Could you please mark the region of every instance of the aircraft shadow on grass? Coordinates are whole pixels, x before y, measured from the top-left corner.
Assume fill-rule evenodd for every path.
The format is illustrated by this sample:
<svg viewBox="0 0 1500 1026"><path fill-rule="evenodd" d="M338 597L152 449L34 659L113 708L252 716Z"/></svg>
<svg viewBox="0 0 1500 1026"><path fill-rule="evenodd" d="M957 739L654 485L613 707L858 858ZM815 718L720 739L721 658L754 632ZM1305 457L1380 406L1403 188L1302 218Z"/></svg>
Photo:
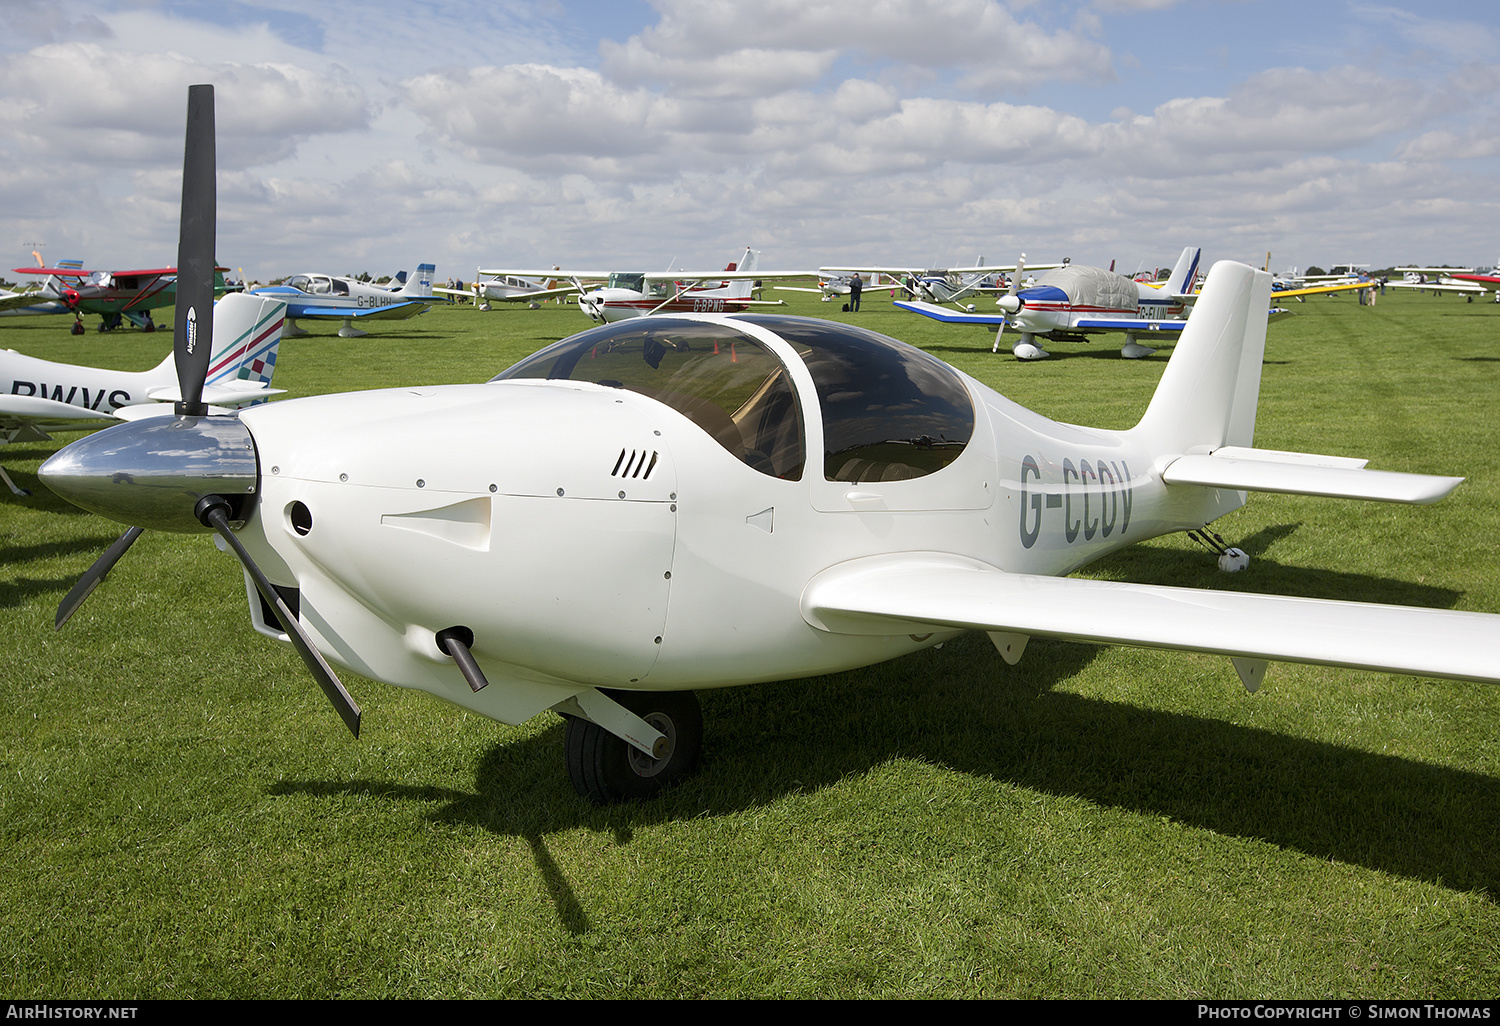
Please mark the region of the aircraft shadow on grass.
<svg viewBox="0 0 1500 1026"><path fill-rule="evenodd" d="M562 723L519 742L493 745L479 760L474 793L372 781L286 781L269 788L273 794L360 795L443 804L424 815L432 821L524 839L564 927L577 935L589 931L587 914L547 848L546 835L581 827L604 831L625 845L638 827L707 815L730 815L856 778L897 759L914 761L1047 794L1155 817L1460 890L1500 894L1500 858L1494 854L1493 824L1500 816L1500 790L1494 777L1207 718L1107 701L1057 689L1107 650L1100 646L1035 639L1019 667L1001 664L986 638L971 633L939 649L886 664L884 669L705 692L707 771L650 802L600 808L578 798L552 768L563 741ZM1183 664L1166 687L1204 687L1201 667ZM1223 689L1228 704L1241 685L1227 672L1206 684ZM1333 670L1328 687L1348 686ZM995 817L1016 815L1002 804Z"/></svg>

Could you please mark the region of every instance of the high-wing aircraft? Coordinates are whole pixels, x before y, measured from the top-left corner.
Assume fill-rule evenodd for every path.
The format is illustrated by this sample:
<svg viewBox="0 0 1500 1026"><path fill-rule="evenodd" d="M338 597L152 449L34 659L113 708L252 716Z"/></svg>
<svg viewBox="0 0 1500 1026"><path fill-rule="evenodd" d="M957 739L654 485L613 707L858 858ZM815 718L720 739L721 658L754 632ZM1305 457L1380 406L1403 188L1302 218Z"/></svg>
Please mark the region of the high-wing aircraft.
<svg viewBox="0 0 1500 1026"><path fill-rule="evenodd" d="M848 267L822 267L819 273L886 275L900 282L902 287L915 301L930 304L959 303L976 295L998 292L1004 287L998 283L998 275L1018 273L1018 264L986 264L981 256L972 266L945 268L894 267L888 266ZM1058 264L1031 264L1032 271L1065 267L1068 261ZM1024 254L1019 265L1024 272ZM975 308L970 303L966 308L971 311Z"/></svg>
<svg viewBox="0 0 1500 1026"><path fill-rule="evenodd" d="M355 279L316 273L294 275L279 286L270 286L252 290L252 294L274 298L285 303L287 323L285 334L291 337L303 336L308 332L296 324L297 319L336 319L344 321L337 333L340 337L362 337L368 333L353 326L354 319L406 319L431 310L432 284L435 264L419 264L415 278L399 282L399 287L388 288L359 281Z"/></svg>
<svg viewBox="0 0 1500 1026"><path fill-rule="evenodd" d="M1179 333L1186 327L1186 313L1194 298L1192 290L1201 260L1201 249L1186 246L1166 283L1158 287L1101 268L1073 265L1047 271L1032 287L1018 288L1025 266L1024 255L1012 277L1010 290L995 301L1001 312L994 314L954 312L932 303L919 301L897 301L895 305L943 322L994 325L997 329L994 349L997 353L1006 329L1021 333L1011 350L1021 360L1043 359L1049 355L1035 340L1040 339L1087 341L1087 335L1102 332L1124 332L1123 357L1139 359L1156 351L1135 341L1139 333Z"/></svg>
<svg viewBox="0 0 1500 1026"><path fill-rule="evenodd" d="M1053 423L912 346L846 324L768 314L655 316L594 328L547 347L484 384L388 389L264 404L232 417L208 416L197 393L202 369L184 354L181 416L120 425L64 448L42 466L42 480L72 502L131 526L61 604L61 622L145 529L214 533L245 567L255 629L292 644L354 733L361 714L327 661L515 724L551 708L566 717L566 763L576 790L598 803L648 796L694 770L701 747L702 716L692 690L800 677L877 663L982 629L1013 664L1032 635L1226 654L1252 691L1273 659L1499 683L1500 615L1061 578L1067 572L1140 539L1203 526L1244 503L1247 489L1427 504L1445 496L1461 479L1370 470L1357 460L1253 448L1271 276L1227 261L1216 265L1141 422L1126 431ZM188 160L202 145L202 86L190 93ZM206 201L185 168L184 208L196 214Z"/></svg>
<svg viewBox="0 0 1500 1026"><path fill-rule="evenodd" d="M825 270L819 273L818 287L786 286L779 285L773 287L779 291L790 291L816 294L820 296L822 302L830 302L851 295L852 274L830 273ZM870 278L862 282L862 291L873 291L879 289L904 289L900 282L886 274L870 271Z"/></svg>
<svg viewBox="0 0 1500 1026"><path fill-rule="evenodd" d="M609 272L565 270L487 270L480 273L499 276L539 277L544 276L571 281L577 291L580 310L598 324L661 313L738 311L757 306L782 306L784 302L755 299L753 295L754 283L759 280L808 276L808 272L761 272L756 269L759 253L747 247L739 260L731 263L722 271ZM603 280L604 286L586 290L582 284L589 280Z"/></svg>
<svg viewBox="0 0 1500 1026"><path fill-rule="evenodd" d="M14 442L45 441L58 432L95 430L127 419L170 414L179 395L173 355L169 353L159 366L145 372L128 372L65 364L39 359L8 349L0 351L0 446ZM270 388L284 321L284 305L271 298L231 294L221 298L213 308L214 342L204 393L215 406L227 408L258 401L284 390ZM1 466L0 479L17 495L27 495Z"/></svg>
<svg viewBox="0 0 1500 1026"><path fill-rule="evenodd" d="M1394 269L1403 272L1403 280L1399 282L1393 281L1387 283L1389 287L1406 288L1437 293L1445 291L1469 294L1471 303L1473 295L1482 295L1487 291L1496 292L1495 300L1500 303L1500 274L1484 274L1468 268L1399 267Z"/></svg>
<svg viewBox="0 0 1500 1026"><path fill-rule="evenodd" d="M174 304L177 268L164 268L116 271L95 271L66 266L62 267L15 268L13 273L48 276L41 290L33 294L32 302L53 301L78 314L93 313L101 315L100 331L111 330L127 320L139 327L153 327L149 311ZM215 288L221 293L224 289L223 273L229 268L215 267Z"/></svg>
<svg viewBox="0 0 1500 1026"><path fill-rule="evenodd" d="M557 276L560 272L556 270L549 272L529 272L524 274L479 270L475 273L480 276L466 289L434 288L434 293L472 300L478 305L487 305L490 301L536 303L542 300L586 291L584 283L591 279L588 275L566 284L558 284ZM592 276L593 280L603 280L608 274Z"/></svg>

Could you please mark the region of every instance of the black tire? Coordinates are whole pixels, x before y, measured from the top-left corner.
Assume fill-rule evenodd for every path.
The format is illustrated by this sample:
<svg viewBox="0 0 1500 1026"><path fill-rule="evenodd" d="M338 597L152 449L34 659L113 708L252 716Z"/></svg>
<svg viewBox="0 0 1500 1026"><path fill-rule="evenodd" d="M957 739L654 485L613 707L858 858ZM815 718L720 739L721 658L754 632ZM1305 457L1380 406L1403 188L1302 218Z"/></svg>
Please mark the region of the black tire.
<svg viewBox="0 0 1500 1026"><path fill-rule="evenodd" d="M697 699L692 691L658 692L600 691L638 715L667 736L670 747L666 756L656 761L612 733L588 721L569 716L565 736L566 761L570 778L578 794L599 805L646 799L681 781L696 769L702 746L702 713Z"/></svg>

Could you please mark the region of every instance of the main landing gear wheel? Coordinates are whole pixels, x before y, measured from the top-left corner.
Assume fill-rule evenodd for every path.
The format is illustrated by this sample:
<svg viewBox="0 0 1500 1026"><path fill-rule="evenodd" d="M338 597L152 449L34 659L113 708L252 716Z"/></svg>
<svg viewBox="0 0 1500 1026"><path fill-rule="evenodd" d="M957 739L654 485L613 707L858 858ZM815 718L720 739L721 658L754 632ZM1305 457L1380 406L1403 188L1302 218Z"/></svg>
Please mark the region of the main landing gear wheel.
<svg viewBox="0 0 1500 1026"><path fill-rule="evenodd" d="M598 725L576 717L568 717L565 739L566 761L570 777L577 793L597 804L644 800L679 782L694 771L702 749L702 711L692 691L658 692L604 691L607 696L635 713L667 737L667 752L662 758L656 760Z"/></svg>

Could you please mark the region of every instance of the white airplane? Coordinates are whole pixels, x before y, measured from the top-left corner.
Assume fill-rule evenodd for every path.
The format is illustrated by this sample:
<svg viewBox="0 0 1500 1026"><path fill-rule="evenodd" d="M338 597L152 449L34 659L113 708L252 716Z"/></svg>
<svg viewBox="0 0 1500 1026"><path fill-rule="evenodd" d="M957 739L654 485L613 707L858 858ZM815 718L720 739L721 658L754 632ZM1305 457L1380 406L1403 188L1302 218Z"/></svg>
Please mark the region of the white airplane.
<svg viewBox="0 0 1500 1026"><path fill-rule="evenodd" d="M1139 333L1180 333L1186 326L1187 311L1194 299L1193 287L1201 258L1201 249L1186 246L1167 281L1158 287L1102 268L1074 265L1048 270L1032 287L1018 288L1025 265L1024 253L1011 281L1011 288L995 302L1001 312L994 314L953 312L929 302L899 301L894 305L944 322L992 325L998 327L993 350L997 352L1007 327L1021 334L1011 351L1021 360L1043 359L1049 355L1035 340L1039 339L1086 341L1089 334L1101 332L1124 332L1123 357L1134 359L1151 355L1156 350L1136 343Z"/></svg>
<svg viewBox="0 0 1500 1026"><path fill-rule="evenodd" d="M1483 277L1474 274L1474 268L1397 267L1395 271L1402 272L1403 278L1399 281L1387 281L1387 286L1393 288L1404 288L1437 293L1446 291L1470 295L1481 295L1486 291L1485 287L1478 279Z"/></svg>
<svg viewBox="0 0 1500 1026"><path fill-rule="evenodd" d="M484 274L529 277L550 276L571 280L576 288L580 310L598 324L656 314L683 312L734 312L757 306L783 306L785 302L760 300L753 297L754 283L759 280L808 276L808 272L761 272L756 269L759 253L747 247L739 260L731 263L722 271L609 272L558 270L487 270ZM604 281L604 286L586 290L581 283L591 279Z"/></svg>
<svg viewBox="0 0 1500 1026"><path fill-rule="evenodd" d="M286 303L286 336L295 337L309 333L295 322L300 319L338 319L344 321L337 333L340 337L364 337L367 333L353 326L354 319L407 319L431 310L435 264L418 264L416 276L408 281L398 276L398 287L389 288L362 282L356 279L316 273L294 275L282 285L251 290L249 294L274 298Z"/></svg>
<svg viewBox="0 0 1500 1026"><path fill-rule="evenodd" d="M929 304L958 303L977 294L999 292L1003 287L998 276L1017 273L1019 265L1009 264L986 265L981 255L973 265L965 267L935 268L875 266L865 267L822 267L819 273L829 273L886 275L899 281L902 287L915 301ZM1066 267L1068 260L1060 264L1031 265L1033 270ZM975 309L970 303L966 308L971 312ZM1021 265L1024 270L1024 254Z"/></svg>
<svg viewBox="0 0 1500 1026"><path fill-rule="evenodd" d="M244 565L254 628L293 645L354 733L361 715L327 660L388 683L417 689L510 724L552 709L566 717L566 764L576 790L597 803L647 797L695 769L703 721L693 690L801 677L869 665L982 629L1013 664L1032 635L1226 654L1252 691L1273 659L1499 683L1500 615L1062 578L1073 569L1144 538L1203 526L1244 503L1247 489L1427 504L1446 496L1462 479L1365 470L1361 460L1253 448L1271 275L1227 261L1216 265L1141 423L1123 432L1060 424L1025 409L921 350L847 324L768 314L655 316L591 329L539 351L485 384L388 389L264 404L231 418L197 414L197 366L185 360L181 388L189 416L125 424L68 446L42 466L43 481L77 505L134 526L87 572L59 610L60 621L108 571L140 528L213 533Z"/></svg>
<svg viewBox="0 0 1500 1026"><path fill-rule="evenodd" d="M830 273L825 269L818 274L819 282L817 288L794 286L773 286L777 291L790 291L817 294L822 302L830 302L849 296L852 290L852 274ZM871 272L869 279L862 282L862 292L871 292L881 289L897 289L904 288L897 280L887 274Z"/></svg>
<svg viewBox="0 0 1500 1026"><path fill-rule="evenodd" d="M179 394L172 353L151 371L128 372L56 363L4 349L0 355L0 444L48 440L56 432L95 430L125 420L170 414ZM214 343L204 393L208 401L223 409L263 400L284 390L270 388L284 322L284 304L271 298L229 294L214 305ZM17 495L30 494L16 486L4 468L0 467L0 479Z"/></svg>
<svg viewBox="0 0 1500 1026"><path fill-rule="evenodd" d="M0 316L21 316L52 315L72 312L66 302L39 291L14 292L0 288Z"/></svg>
<svg viewBox="0 0 1500 1026"><path fill-rule="evenodd" d="M524 275L478 269L475 274L482 276L471 283L468 289L461 290L438 287L433 289L434 293L472 300L476 306L487 308L490 301L536 303L542 300L585 291L581 283L571 283L561 286L555 284L557 271Z"/></svg>

